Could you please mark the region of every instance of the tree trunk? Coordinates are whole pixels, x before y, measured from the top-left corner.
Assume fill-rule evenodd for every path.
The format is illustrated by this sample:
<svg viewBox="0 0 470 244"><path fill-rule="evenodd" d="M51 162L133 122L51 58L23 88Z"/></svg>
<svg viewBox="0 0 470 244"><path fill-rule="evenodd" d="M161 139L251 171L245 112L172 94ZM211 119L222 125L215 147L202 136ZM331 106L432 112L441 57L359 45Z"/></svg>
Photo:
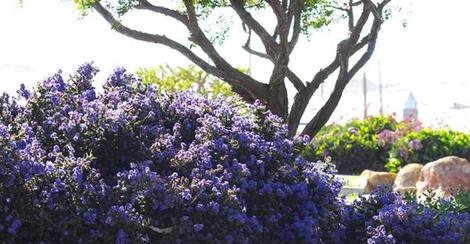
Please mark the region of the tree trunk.
<svg viewBox="0 0 470 244"><path fill-rule="evenodd" d="M270 111L280 117L286 122L288 117L288 103L287 90L284 82L280 82L269 86L268 104L267 104Z"/></svg>

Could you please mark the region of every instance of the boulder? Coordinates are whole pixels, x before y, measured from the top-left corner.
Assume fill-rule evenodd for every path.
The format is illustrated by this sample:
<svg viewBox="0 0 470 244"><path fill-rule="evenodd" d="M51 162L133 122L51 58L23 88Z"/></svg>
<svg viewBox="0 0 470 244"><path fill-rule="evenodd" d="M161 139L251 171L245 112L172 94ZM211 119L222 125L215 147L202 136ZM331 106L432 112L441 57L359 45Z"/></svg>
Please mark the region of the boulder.
<svg viewBox="0 0 470 244"><path fill-rule="evenodd" d="M390 187L393 186L396 177L395 173L384 172L380 172L369 170L364 170L360 175L364 193L366 193L366 194L371 192L379 186L381 185Z"/></svg>
<svg viewBox="0 0 470 244"><path fill-rule="evenodd" d="M412 163L414 164L409 164L400 169L398 173L394 182L393 190L402 194L406 193L407 192L416 192L416 184L419 179L422 167L424 166L422 164Z"/></svg>
<svg viewBox="0 0 470 244"><path fill-rule="evenodd" d="M453 192L461 190L470 191L470 162L465 159L454 156L448 156L426 164L421 170L420 177L416 185L417 189L417 195L419 196L428 191L434 192L436 197L449 197Z"/></svg>

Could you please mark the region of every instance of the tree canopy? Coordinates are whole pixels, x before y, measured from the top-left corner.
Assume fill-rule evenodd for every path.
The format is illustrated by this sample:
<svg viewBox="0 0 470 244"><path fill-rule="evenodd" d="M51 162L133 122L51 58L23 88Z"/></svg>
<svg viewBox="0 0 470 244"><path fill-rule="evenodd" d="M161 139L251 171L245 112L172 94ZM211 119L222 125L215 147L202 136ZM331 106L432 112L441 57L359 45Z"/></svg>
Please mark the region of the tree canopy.
<svg viewBox="0 0 470 244"><path fill-rule="evenodd" d="M95 10L110 24L115 31L134 39L164 45L179 52L206 72L228 83L236 93L249 103L259 99L273 112L282 118L289 125L289 135L296 135L300 121L313 95L324 81L335 74L335 85L331 94L300 134L313 136L326 123L337 106L346 86L352 78L367 62L373 53L382 23L389 13L385 6L392 0L337 0L177 0L164 2L144 0L74 0L78 8L85 12ZM217 38L223 38L224 30L213 39L205 28L203 20L217 9L230 9L238 16L246 32L246 42L241 44L244 51L262 58L273 64L269 80L261 81L235 68L226 58L222 56L216 46ZM346 38L338 43L335 56L330 63L315 73L311 79L300 78L289 66L291 55L298 42L300 36L331 23L334 19L343 17L349 31ZM175 20L185 27L191 44L187 44L170 38L164 33L150 33L130 27L119 18L136 10L148 11ZM259 10L271 12L275 21L274 29L262 24L252 12ZM290 104L285 82L291 82L297 92ZM263 50L256 50L250 45L253 34L262 42Z"/></svg>

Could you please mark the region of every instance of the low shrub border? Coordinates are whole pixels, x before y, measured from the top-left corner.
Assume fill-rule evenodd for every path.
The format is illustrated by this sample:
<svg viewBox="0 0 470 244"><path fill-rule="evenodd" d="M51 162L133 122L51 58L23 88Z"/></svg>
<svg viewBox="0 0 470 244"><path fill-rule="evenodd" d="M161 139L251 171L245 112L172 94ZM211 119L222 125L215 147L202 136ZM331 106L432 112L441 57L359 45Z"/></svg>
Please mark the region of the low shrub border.
<svg viewBox="0 0 470 244"><path fill-rule="evenodd" d="M399 168L410 163L419 163L423 164L451 155L465 158L470 160L470 134L451 130L446 128L437 129L423 128L418 121L405 121L397 122L393 116L376 116L363 119L356 119L344 124L334 124L325 126L313 139L303 152L303 156L310 160L329 160L336 165L338 172L342 174L359 174L365 169L380 171L398 172Z"/></svg>

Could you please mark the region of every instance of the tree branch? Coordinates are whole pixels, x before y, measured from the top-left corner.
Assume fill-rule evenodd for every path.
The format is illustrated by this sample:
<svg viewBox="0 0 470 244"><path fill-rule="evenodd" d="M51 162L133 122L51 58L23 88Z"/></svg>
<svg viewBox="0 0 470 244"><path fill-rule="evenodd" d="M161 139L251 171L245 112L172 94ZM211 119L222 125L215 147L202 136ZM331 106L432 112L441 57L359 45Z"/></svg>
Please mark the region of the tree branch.
<svg viewBox="0 0 470 244"><path fill-rule="evenodd" d="M334 60L327 66L319 71L314 77L310 83L308 83L305 89L299 91L299 93L295 96L294 101L292 105L288 122L289 132L289 136L294 136L297 130L302 116L310 100L313 95L317 90L322 83L335 71L340 67L340 61L337 55ZM369 39L369 35L367 35L358 43L353 47L349 53L349 57L350 57L360 50L367 44Z"/></svg>
<svg viewBox="0 0 470 244"><path fill-rule="evenodd" d="M305 88L305 86L301 79L291 70L288 67L287 73L287 77L291 82L293 85L297 90L298 91L300 91ZM270 58L267 54L251 49L249 46L245 45L241 47L249 53L256 56L261 58L270 60Z"/></svg>
<svg viewBox="0 0 470 244"><path fill-rule="evenodd" d="M276 65L276 58L279 54L278 53L279 46L275 41L275 37L271 36L243 7L240 3L234 3L234 0L232 0L232 6L239 16L242 21L259 36L263 43L267 53L262 53L258 51L253 50L246 44L250 42L248 41L242 48L249 53L259 57L271 60ZM302 7L305 1L303 0L299 0L295 2L297 3L297 8L293 8L292 13L299 17L295 20L294 27L294 32L290 43L289 44L289 54L293 49L298 39L300 32L300 15ZM294 86L298 91L302 90L305 86L299 77L296 76L294 72L287 68L287 76ZM278 24L275 31L275 35L278 36L279 34L279 26ZM293 1L291 4L295 4Z"/></svg>
<svg viewBox="0 0 470 244"><path fill-rule="evenodd" d="M377 26L372 27L373 31L371 38L369 38L368 47L366 51L351 69L349 73L350 78L354 77L354 76L366 63L370 58L372 55L375 48L377 37L378 31L380 28L380 24L373 23Z"/></svg>
<svg viewBox="0 0 470 244"><path fill-rule="evenodd" d="M288 26L286 14L282 5L278 0L267 0L268 3L272 8L277 20L277 28L279 31L279 48L277 56L274 60L274 67L273 72L269 81L269 86L276 86L280 84L278 83L284 82L284 78L287 72L287 66L289 62L288 45L289 26Z"/></svg>
<svg viewBox="0 0 470 244"><path fill-rule="evenodd" d="M254 97L259 96L265 85L244 74L231 66L226 60L222 58L200 28L198 24L197 18L192 1L184 1L188 16L182 14L178 11L159 6L156 6L150 3L146 0L138 0L139 3L134 8L148 10L171 17L181 22L187 27L191 34L191 40L200 46L203 50L220 70L224 70L226 72L221 72L225 76L217 76L232 85L232 87L237 86L234 90L239 91L243 98L248 101L254 101ZM254 94L250 87L257 86L258 94ZM232 80L236 79L239 84L235 84ZM246 95L251 93L251 98L248 98ZM266 96L261 96L261 100ZM251 86L248 82L252 82Z"/></svg>
<svg viewBox="0 0 470 244"><path fill-rule="evenodd" d="M350 10L347 8L337 6L333 5L326 5L326 7L342 11L347 12Z"/></svg>
<svg viewBox="0 0 470 244"><path fill-rule="evenodd" d="M279 35L279 44L276 57L275 55L274 66L269 82L268 91L269 94L268 99L268 107L276 114L285 119L288 117L288 97L287 90L285 86L285 79L287 74L289 58L288 47L288 38L290 27L288 21L288 17L285 8L279 0L267 0L267 2L271 7L277 19L277 28ZM286 6L287 2L285 2Z"/></svg>
<svg viewBox="0 0 470 244"><path fill-rule="evenodd" d="M367 40L368 46L367 50L366 51L351 69L349 73L350 78L352 78L366 63L371 57L375 48L379 30L380 30L382 22L383 22L382 18L382 14L381 14L383 9L390 1L391 0L386 0L377 6L375 12L379 13L379 16L375 13L374 16L375 18L373 23L369 34L365 37L364 37L362 41Z"/></svg>
<svg viewBox="0 0 470 244"><path fill-rule="evenodd" d="M327 101L321 109L317 113L314 117L306 126L300 135L308 135L312 138L319 130L328 120L333 112L336 108L340 100L344 90L348 82L348 58L346 57L339 58L341 61L339 74L336 83L335 87L332 93Z"/></svg>
<svg viewBox="0 0 470 244"><path fill-rule="evenodd" d="M291 109L288 122L289 134L291 136L295 135L299 125L301 117L303 114L312 96L322 83L335 71L339 68L341 69L341 61L339 54L341 54L345 57L349 58L368 44L375 38L372 31L358 42L360 36L363 28L367 21L371 11L368 3L364 2L362 13L348 38L339 43L336 57L332 63L319 71L305 89L299 92L295 97ZM329 109L323 109L318 112L322 117L315 116L311 122L308 130L307 126L302 133L305 134L313 135L312 131L316 130L317 126L320 125L326 115L331 116L331 114L328 115ZM365 57L360 59L360 62L356 63L351 70L357 72L358 69L364 65L368 58ZM386 0L378 7L381 12L385 4L391 0ZM338 99L342 96L335 93L332 99ZM348 73L346 84L352 77L349 78L349 73L347 69L345 72ZM324 105L335 105L334 101L330 102ZM347 54L344 54L342 50L347 50ZM318 122L312 123L313 120L319 120ZM341 85L340 87L334 89L341 89ZM378 27L373 25L373 28ZM342 80L340 83L344 83Z"/></svg>
<svg viewBox="0 0 470 244"><path fill-rule="evenodd" d="M276 26L274 30L274 32L272 36L272 39L276 41L276 40L278 37L279 33L278 26Z"/></svg>
<svg viewBox="0 0 470 244"><path fill-rule="evenodd" d="M346 86L355 74L362 68L372 55L375 48L377 38L382 22L381 14L383 9L390 0L386 0L377 6L377 11L379 11L380 15L372 13L374 16L374 20L369 34L360 41L367 40L368 47L366 51L351 69L348 71L346 66L340 64L340 71L334 90L325 104L310 122L305 127L301 134L312 136L316 134L329 119L336 108L339 102L343 92ZM340 60L345 59L340 56ZM344 53L339 51L340 55ZM351 50L347 52L353 51Z"/></svg>
<svg viewBox="0 0 470 244"><path fill-rule="evenodd" d="M189 23L188 29L190 30L191 34L191 39L200 46L205 53L209 56L214 63L218 69L222 70L225 75L223 79L227 81L231 79L237 81L235 82L232 81L227 83L233 86L238 86L246 90L246 93L250 93L253 98L245 100L252 100L256 98L266 101L267 98L266 93L266 85L241 72L233 67L220 55L212 44L199 27L197 17L192 0L184 0L184 4L187 12ZM241 89L236 89L239 91Z"/></svg>
<svg viewBox="0 0 470 244"><path fill-rule="evenodd" d="M132 29L122 24L105 8L101 5L99 1L95 1L93 7L113 28L113 29L119 33L138 40L164 45L173 49L179 52L208 73L213 75L225 81L233 86L241 87L246 90L248 90L252 97L255 97L264 101L267 97L266 92L267 92L266 85L255 80L249 76L239 71L227 64L226 70L214 66L208 63L198 56L188 48L181 44L163 35L153 34L148 33Z"/></svg>
<svg viewBox="0 0 470 244"><path fill-rule="evenodd" d="M350 5L353 6L358 6L363 3L364 0L360 0L355 2L354 2Z"/></svg>
<svg viewBox="0 0 470 244"><path fill-rule="evenodd" d="M242 46L243 49L250 54L254 55L258 57L266 59L271 60L271 57L268 55L262 52L251 49L248 45L247 45L246 44Z"/></svg>
<svg viewBox="0 0 470 244"><path fill-rule="evenodd" d="M198 44L203 50L211 59L217 67L220 66L219 68L226 68L227 66L231 67L218 53L212 44L204 34L200 28L198 22L196 13L193 5L192 0L184 0L184 5L185 5L188 17L188 28L191 34L191 40Z"/></svg>
<svg viewBox="0 0 470 244"><path fill-rule="evenodd" d="M293 22L294 21L292 29L292 36L289 42L289 54L292 52L298 41L300 35L301 29L301 12L304 6L305 2L305 0L293 0L291 4L293 6L290 8L289 15L289 27L291 24L293 18Z"/></svg>
<svg viewBox="0 0 470 244"><path fill-rule="evenodd" d="M363 6L362 14L360 16L357 22L353 28L353 31L351 32L348 45L355 45L355 44L358 40L360 37L364 26L367 22L369 18L370 12L370 8L368 4L364 3Z"/></svg>
<svg viewBox="0 0 470 244"><path fill-rule="evenodd" d="M277 0L266 0L271 7L277 19L278 23L278 24L284 21L285 15L284 9L280 2Z"/></svg>
<svg viewBox="0 0 470 244"><path fill-rule="evenodd" d="M353 0L350 0L349 2L349 6L347 10L348 18L348 24L350 32L352 32L354 29L354 15L353 8L352 3L353 5Z"/></svg>
<svg viewBox="0 0 470 244"><path fill-rule="evenodd" d="M278 47L277 43L273 40L271 35L267 31L264 27L259 24L248 11L247 12L243 5L243 1L235 0L230 0L232 7L239 17L243 23L245 23L250 29L254 31L261 40L266 50L266 53L272 57L276 57Z"/></svg>
<svg viewBox="0 0 470 244"><path fill-rule="evenodd" d="M310 100L310 99L324 81L334 72L339 68L340 64L338 57L336 57L329 65L319 71L308 85L295 96L294 101L292 105L289 118L289 132L290 136L294 136L299 124L302 115L305 111ZM352 56L364 47L368 43L369 39L369 35L367 35L351 49L349 56L350 57ZM291 130L290 128L295 128Z"/></svg>
<svg viewBox="0 0 470 244"><path fill-rule="evenodd" d="M287 73L287 77L291 82L298 92L299 91L304 90L305 86L301 79L292 71L288 68Z"/></svg>
<svg viewBox="0 0 470 244"><path fill-rule="evenodd" d="M207 72L214 75L218 77L222 76L222 73L215 67L211 65L199 57L188 48L181 44L163 35L151 34L144 32L138 31L130 28L122 24L114 18L112 14L101 5L98 0L93 6L96 11L111 25L113 29L119 33L132 38L143 41L161 44L176 50L182 54L190 60L199 66Z"/></svg>
<svg viewBox="0 0 470 244"><path fill-rule="evenodd" d="M170 9L163 7L154 5L150 3L146 0L138 0L138 4L134 6L134 8L139 9L143 9L152 11L156 13L165 15L173 18L179 21L185 25L186 26L190 25L189 24L187 16L186 16L175 10Z"/></svg>

